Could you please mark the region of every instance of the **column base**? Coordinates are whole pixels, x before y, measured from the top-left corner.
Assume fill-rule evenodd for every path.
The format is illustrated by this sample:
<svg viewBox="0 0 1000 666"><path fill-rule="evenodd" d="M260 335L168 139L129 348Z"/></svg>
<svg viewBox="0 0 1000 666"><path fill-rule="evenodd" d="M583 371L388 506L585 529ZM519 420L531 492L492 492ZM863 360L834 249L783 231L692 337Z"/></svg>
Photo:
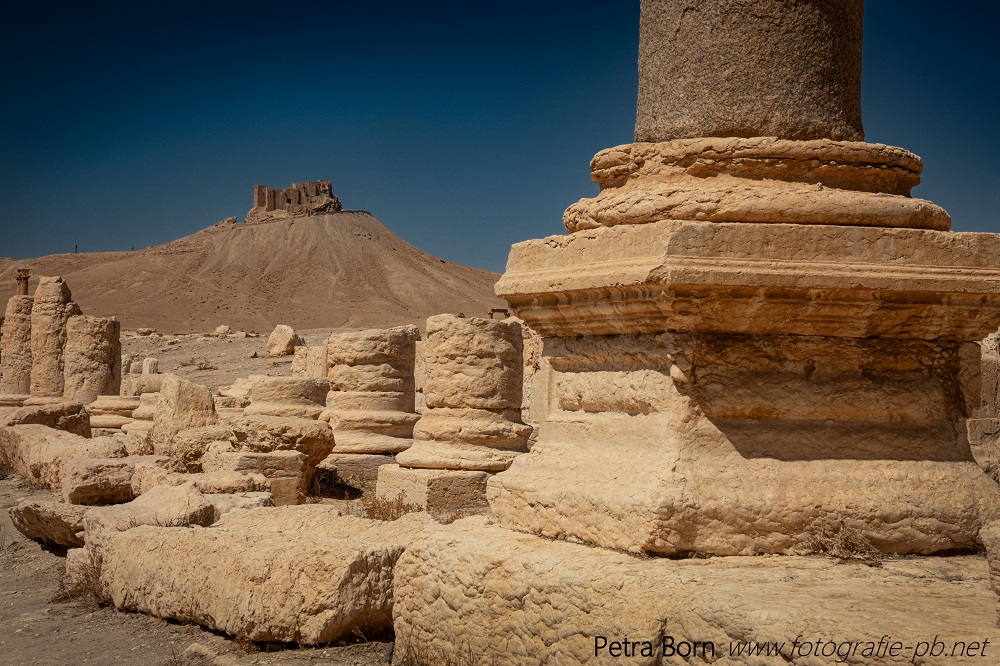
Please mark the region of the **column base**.
<svg viewBox="0 0 1000 666"><path fill-rule="evenodd" d="M489 513L486 498L486 481L491 476L488 472L474 471L420 469L405 468L398 465L384 465L379 468L376 492L378 498L385 501L396 501L425 510L439 521L450 521L457 517Z"/></svg>

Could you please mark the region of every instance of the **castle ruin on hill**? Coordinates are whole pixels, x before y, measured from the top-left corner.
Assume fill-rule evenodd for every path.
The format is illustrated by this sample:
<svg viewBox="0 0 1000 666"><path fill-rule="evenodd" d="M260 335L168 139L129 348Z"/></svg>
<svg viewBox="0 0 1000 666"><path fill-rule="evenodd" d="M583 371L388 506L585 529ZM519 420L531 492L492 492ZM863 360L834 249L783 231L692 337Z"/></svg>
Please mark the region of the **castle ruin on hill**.
<svg viewBox="0 0 1000 666"><path fill-rule="evenodd" d="M268 221L281 218L337 212L342 211L343 207L338 197L332 193L332 182L325 180L295 184L281 190L258 184L254 186L254 207L248 212L245 222L250 223Z"/></svg>

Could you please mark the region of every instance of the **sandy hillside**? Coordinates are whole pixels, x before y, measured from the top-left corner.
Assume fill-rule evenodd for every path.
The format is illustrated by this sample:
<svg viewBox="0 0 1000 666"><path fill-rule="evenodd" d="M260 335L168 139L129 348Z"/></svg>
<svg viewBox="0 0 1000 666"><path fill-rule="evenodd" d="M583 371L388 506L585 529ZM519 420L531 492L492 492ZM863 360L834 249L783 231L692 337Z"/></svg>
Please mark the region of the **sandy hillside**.
<svg viewBox="0 0 1000 666"><path fill-rule="evenodd" d="M343 212L250 224L223 222L176 241L133 252L52 255L29 260L0 259L0 298L4 303L14 292L15 267L32 269L32 291L39 275L63 275L66 279L85 314L119 317L125 328L150 327L169 332L208 331L223 323L241 329L269 332L279 322L302 328L341 327L379 327L408 323L421 324L430 314L462 312L481 316L505 303L492 296L498 274L441 260L410 245L365 211Z"/></svg>

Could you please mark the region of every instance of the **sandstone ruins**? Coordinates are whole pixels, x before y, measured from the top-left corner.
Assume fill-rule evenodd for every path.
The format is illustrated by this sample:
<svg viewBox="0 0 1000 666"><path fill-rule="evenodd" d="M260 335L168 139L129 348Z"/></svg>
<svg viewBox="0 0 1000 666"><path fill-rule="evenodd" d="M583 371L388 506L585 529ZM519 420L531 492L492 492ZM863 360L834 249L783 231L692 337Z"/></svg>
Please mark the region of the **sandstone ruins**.
<svg viewBox="0 0 1000 666"><path fill-rule="evenodd" d="M182 621L253 641L324 645L359 634L395 632L395 665L455 663L466 655L491 665L622 663L598 642L603 635L658 646L819 635L860 640L885 635L999 642L1000 516L1000 235L952 233L947 212L909 194L920 178L921 159L902 148L864 142L860 103L863 0L757 0L751 3L642 0L635 143L598 152L590 166L601 193L568 206L564 235L517 243L497 288L515 317L437 315L418 327L336 331L317 346L280 324L267 341L267 355L286 368L284 376L251 375L218 389L160 372L156 359L130 355L123 372L118 321L81 315L62 278L42 278L33 298L27 295L27 274L7 306L0 348L0 461L52 499L22 501L10 511L17 530L41 542L67 547L66 584L116 607ZM257 185L248 223L341 209L327 180L276 190ZM841 660L802 652L783 654L781 663L834 664ZM966 652L946 662L908 656L897 663L987 663ZM690 663L684 654L658 652L634 663ZM692 663L764 663L704 654Z"/></svg>

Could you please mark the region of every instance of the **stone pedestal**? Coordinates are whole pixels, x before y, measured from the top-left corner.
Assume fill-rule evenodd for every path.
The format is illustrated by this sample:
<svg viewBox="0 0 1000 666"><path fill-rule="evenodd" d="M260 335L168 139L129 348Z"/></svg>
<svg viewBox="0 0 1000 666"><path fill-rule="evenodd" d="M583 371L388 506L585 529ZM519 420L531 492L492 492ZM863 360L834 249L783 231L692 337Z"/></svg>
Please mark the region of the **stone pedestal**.
<svg viewBox="0 0 1000 666"><path fill-rule="evenodd" d="M643 0L637 144L602 151L591 164L601 194L570 206L563 220L570 235L516 244L496 291L544 341L544 412L536 445L487 482L490 505L499 525L551 537L574 539L633 552L741 554L790 553L813 537L851 526L883 553L927 553L975 547L1000 515L1000 487L981 470L967 434L967 419L976 416L980 396L963 381L979 362L975 344L1000 324L1000 235L951 233L949 215L935 204L908 196L923 167L918 157L899 148L864 143L860 117L861 0L679 3L672 0Z"/></svg>
<svg viewBox="0 0 1000 666"><path fill-rule="evenodd" d="M413 428L420 416L414 412L414 364L419 331L414 325L388 329L377 329L335 334L329 337L326 356L331 390L326 397L326 409L320 418L330 422L336 440L335 453L387 455L404 451L412 445Z"/></svg>
<svg viewBox="0 0 1000 666"><path fill-rule="evenodd" d="M479 471L404 468L398 465L384 465L379 467L376 491L376 497L387 502L399 502L406 507L417 507L430 513L435 519L446 522L465 516L487 512L486 485L490 473Z"/></svg>
<svg viewBox="0 0 1000 666"><path fill-rule="evenodd" d="M965 420L978 403L978 395L963 395L961 375L979 357L974 342L994 327L1000 313L1000 273L987 260L1000 250L1000 236L916 230L663 221L584 232L516 245L498 289L522 318L546 338L544 354L549 366L545 414L535 449L489 483L492 510L502 525L555 537L571 537L633 552L742 554L790 551L811 536L853 519L884 552L929 552L974 546L980 527L995 515L1000 492L977 466L966 435Z"/></svg>

